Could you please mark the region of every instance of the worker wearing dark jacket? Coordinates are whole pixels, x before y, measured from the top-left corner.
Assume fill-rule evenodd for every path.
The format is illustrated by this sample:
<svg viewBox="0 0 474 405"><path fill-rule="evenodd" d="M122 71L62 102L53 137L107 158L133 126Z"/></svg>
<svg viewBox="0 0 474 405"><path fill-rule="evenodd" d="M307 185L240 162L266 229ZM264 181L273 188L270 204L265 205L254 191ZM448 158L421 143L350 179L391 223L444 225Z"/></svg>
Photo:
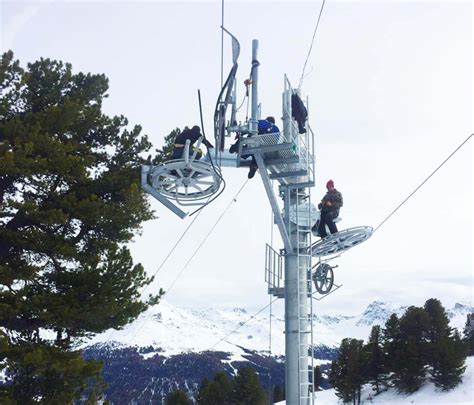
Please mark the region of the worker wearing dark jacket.
<svg viewBox="0 0 474 405"><path fill-rule="evenodd" d="M187 128L183 130L180 134L176 136L174 146L172 159L178 159L182 158L186 141L190 139L190 154L192 154L194 150L193 145L202 135L200 131L201 131L199 126L193 126L191 129ZM208 148L213 148L213 146L210 142L205 139L201 142ZM196 155L196 159L200 159L202 156L202 151L199 149Z"/></svg>
<svg viewBox="0 0 474 405"><path fill-rule="evenodd" d="M318 229L318 233L321 238L327 237L326 226L327 224L331 235L338 232L334 219L338 217L339 213L339 209L343 206L343 199L342 195L339 191L335 189L333 180L329 180L326 185L327 190L328 190L326 194L323 198L318 206L321 212L321 215Z"/></svg>

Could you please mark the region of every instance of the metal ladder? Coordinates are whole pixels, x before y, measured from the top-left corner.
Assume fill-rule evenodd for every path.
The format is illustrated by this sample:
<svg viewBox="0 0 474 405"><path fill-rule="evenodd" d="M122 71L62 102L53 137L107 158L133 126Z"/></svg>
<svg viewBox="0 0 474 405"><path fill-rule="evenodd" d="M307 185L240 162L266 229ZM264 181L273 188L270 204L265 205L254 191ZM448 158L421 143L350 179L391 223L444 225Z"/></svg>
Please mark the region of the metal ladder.
<svg viewBox="0 0 474 405"><path fill-rule="evenodd" d="M297 239L296 253L298 274L297 282L298 288L298 311L299 317L298 322L299 348L298 352L299 358L298 364L299 376L300 405L308 405L314 403L313 395L314 389L313 329L312 292L312 285L310 276L312 265L312 256L308 249L311 244L311 226L306 226L302 224L306 218L310 218L310 207L311 199L310 194L306 194L306 188L301 189L296 189L297 219L297 223L295 228ZM308 363L308 356L311 347L311 355ZM302 202L307 202L307 205L303 205Z"/></svg>
<svg viewBox="0 0 474 405"><path fill-rule="evenodd" d="M314 347L313 336L312 286L311 281L312 256L309 248L311 244L311 213L310 188L314 186L314 158L313 133L308 124L306 133L299 134L298 128L291 115L291 96L294 92L289 81L285 75L283 99L283 131L279 134L260 135L249 140L246 147L242 149L241 154L254 154L257 161L265 188L274 214L275 222L278 226L284 243L284 250L278 253L271 247L267 245L266 253L265 274L269 294L281 298L290 299L285 297L288 283L295 283L291 294L296 293L292 329L286 332L295 334L294 355L299 357L292 365L295 378L291 381L298 387L292 393L292 404L305 405L313 404L314 378L313 349L310 356L309 349ZM284 200L284 215L282 213L271 183L272 178L279 182L280 195ZM294 263L290 281L283 277L282 268L287 271L286 259Z"/></svg>

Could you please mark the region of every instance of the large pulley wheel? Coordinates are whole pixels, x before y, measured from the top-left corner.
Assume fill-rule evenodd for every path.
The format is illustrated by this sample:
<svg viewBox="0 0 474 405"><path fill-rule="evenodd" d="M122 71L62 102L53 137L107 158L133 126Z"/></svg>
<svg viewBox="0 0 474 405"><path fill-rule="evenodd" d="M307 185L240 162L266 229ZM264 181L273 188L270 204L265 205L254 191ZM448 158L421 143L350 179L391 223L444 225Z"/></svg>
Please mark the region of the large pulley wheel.
<svg viewBox="0 0 474 405"><path fill-rule="evenodd" d="M162 165L154 167L149 174L149 181L153 188L163 195L169 198L175 199L181 204L191 204L196 201L210 197L218 191L220 187L221 179L219 175L211 164L206 162L193 160L187 163L183 160L174 160L166 162Z"/></svg>
<svg viewBox="0 0 474 405"><path fill-rule="evenodd" d="M340 253L360 244L369 238L373 232L373 227L362 226L347 229L331 235L313 244L310 249L312 256L318 257L322 257L334 254Z"/></svg>
<svg viewBox="0 0 474 405"><path fill-rule="evenodd" d="M312 278L317 292L323 295L328 293L331 291L334 281L334 273L332 268L329 264L325 263L321 263L321 264L317 266L316 271L313 273Z"/></svg>

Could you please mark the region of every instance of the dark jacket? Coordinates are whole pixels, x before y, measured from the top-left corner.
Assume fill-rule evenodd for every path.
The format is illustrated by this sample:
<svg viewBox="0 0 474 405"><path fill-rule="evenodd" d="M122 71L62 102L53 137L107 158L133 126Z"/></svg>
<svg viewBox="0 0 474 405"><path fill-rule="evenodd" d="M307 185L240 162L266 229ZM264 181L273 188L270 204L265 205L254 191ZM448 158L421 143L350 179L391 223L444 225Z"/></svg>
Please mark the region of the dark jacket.
<svg viewBox="0 0 474 405"><path fill-rule="evenodd" d="M322 200L318 207L322 212L334 212L336 218L339 214L339 210L343 205L343 198L341 193L334 188L334 189L329 190ZM331 205L326 204L329 202Z"/></svg>
<svg viewBox="0 0 474 405"><path fill-rule="evenodd" d="M303 102L300 97L296 94L292 94L291 101L292 113L292 117L296 120L298 125L299 133L302 134L306 133L306 129L305 127L307 116L307 110Z"/></svg>
<svg viewBox="0 0 474 405"><path fill-rule="evenodd" d="M189 139L191 143L191 146L203 135L197 130L190 129L186 128L180 134L176 136L175 141L175 145L185 145L186 141ZM210 148L214 147L210 144L210 142L205 139L201 142L209 148ZM184 146L179 146L182 147Z"/></svg>
<svg viewBox="0 0 474 405"><path fill-rule="evenodd" d="M192 153L192 146L202 135L199 130L186 128L180 134L176 136L174 148L172 158L174 159L178 159L182 157L184 150L184 146L187 140L190 139L190 147ZM209 148L213 148L211 143L205 139L203 139L202 143ZM201 156L201 154L198 154L198 160Z"/></svg>

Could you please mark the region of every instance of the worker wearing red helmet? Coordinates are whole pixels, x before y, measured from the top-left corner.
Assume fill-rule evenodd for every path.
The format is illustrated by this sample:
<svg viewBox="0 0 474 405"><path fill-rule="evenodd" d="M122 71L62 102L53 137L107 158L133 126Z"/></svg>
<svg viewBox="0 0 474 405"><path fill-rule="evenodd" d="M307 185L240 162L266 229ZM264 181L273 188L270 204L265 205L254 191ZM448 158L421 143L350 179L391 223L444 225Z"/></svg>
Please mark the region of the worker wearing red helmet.
<svg viewBox="0 0 474 405"><path fill-rule="evenodd" d="M339 213L339 209L343 206L343 199L342 195L339 191L335 189L333 180L329 180L326 185L327 190L328 190L326 194L323 198L318 206L321 212L321 216L318 229L318 233L321 238L327 237L326 226L327 225L331 234L339 232L333 220L338 217Z"/></svg>

